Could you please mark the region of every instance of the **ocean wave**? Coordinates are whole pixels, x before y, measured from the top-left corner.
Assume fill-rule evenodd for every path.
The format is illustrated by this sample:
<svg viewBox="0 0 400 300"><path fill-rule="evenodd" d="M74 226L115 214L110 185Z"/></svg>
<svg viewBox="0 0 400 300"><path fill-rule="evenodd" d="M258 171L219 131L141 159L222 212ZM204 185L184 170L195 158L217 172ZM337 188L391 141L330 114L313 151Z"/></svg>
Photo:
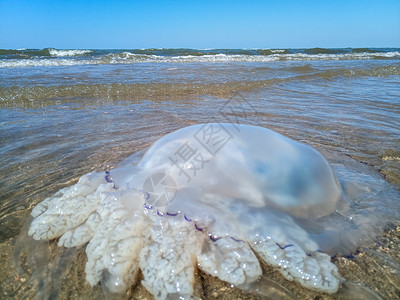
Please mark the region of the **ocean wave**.
<svg viewBox="0 0 400 300"><path fill-rule="evenodd" d="M90 54L94 51L92 50L73 49L69 49L59 50L54 48L34 49L28 49L25 48L21 49L0 49L0 59L27 59L31 58L54 57L69 57L80 56Z"/></svg>
<svg viewBox="0 0 400 300"><path fill-rule="evenodd" d="M244 49L234 50L203 50L181 49L151 49L113 52L102 50L59 50L49 48L36 51L36 56L26 57L17 57L22 52L18 50L0 50L0 56L5 56L0 61L0 68L11 67L56 66L62 66L92 64L121 64L144 63L205 63L218 62L222 63L229 62L260 62L283 61L306 61L329 60L358 60L381 59L400 59L400 50L390 51L386 51L369 49L371 51L359 51L368 49L342 49L340 54L338 50L317 48L299 50L295 51L290 49L268 49L248 50ZM24 50L22 53L28 52L32 54L32 50Z"/></svg>
<svg viewBox="0 0 400 300"><path fill-rule="evenodd" d="M70 50L59 50L51 48L48 49L50 55L52 56L59 57L67 57L84 55L88 54L92 52L92 50Z"/></svg>
<svg viewBox="0 0 400 300"><path fill-rule="evenodd" d="M52 59L13 59L11 60L0 60L0 68L4 68L27 67L35 67L58 66L70 66L75 65L94 64L98 64L92 60L85 60L63 59L56 59L58 60Z"/></svg>

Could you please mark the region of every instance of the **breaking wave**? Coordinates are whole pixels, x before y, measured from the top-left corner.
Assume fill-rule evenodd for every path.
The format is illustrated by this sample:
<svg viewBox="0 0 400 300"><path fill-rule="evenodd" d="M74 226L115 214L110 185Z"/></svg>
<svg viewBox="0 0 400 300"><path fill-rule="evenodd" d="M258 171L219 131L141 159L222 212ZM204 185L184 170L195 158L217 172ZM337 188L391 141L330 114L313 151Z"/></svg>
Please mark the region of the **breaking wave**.
<svg viewBox="0 0 400 300"><path fill-rule="evenodd" d="M88 54L92 52L91 50L65 50L49 49L49 53L51 56L60 57L78 56Z"/></svg>
<svg viewBox="0 0 400 300"><path fill-rule="evenodd" d="M215 62L259 62L282 61L307 61L330 60L365 60L400 59L400 49L396 48L385 49L373 48L361 48L329 49L322 48L300 49L197 49L149 49L127 50L83 50L79 49L63 50L51 48L47 48L39 50L31 49L7 50L0 50L0 67L6 68L19 67L48 66L60 66L94 64L121 64L144 63L192 63Z"/></svg>

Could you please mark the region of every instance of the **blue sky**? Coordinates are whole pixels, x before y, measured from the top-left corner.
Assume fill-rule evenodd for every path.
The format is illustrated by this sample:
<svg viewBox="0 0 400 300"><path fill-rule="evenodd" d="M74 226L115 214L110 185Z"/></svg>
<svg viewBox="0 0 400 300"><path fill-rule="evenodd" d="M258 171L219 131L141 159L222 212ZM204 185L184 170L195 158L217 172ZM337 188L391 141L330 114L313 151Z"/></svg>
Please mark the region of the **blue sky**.
<svg viewBox="0 0 400 300"><path fill-rule="evenodd" d="M145 1L65 0L0 0L0 48L43 48L50 47L66 49L101 48L123 48L127 49L142 48L305 48L318 47L400 47L400 0L362 1L345 0L285 1L224 1Z"/></svg>

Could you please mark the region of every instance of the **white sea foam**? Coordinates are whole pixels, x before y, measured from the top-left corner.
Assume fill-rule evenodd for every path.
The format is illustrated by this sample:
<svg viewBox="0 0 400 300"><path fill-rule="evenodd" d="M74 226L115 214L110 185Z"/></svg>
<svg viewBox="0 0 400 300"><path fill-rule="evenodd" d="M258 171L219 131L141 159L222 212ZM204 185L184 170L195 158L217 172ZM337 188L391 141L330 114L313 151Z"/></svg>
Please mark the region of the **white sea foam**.
<svg viewBox="0 0 400 300"><path fill-rule="evenodd" d="M99 63L94 60L85 60L63 59L22 59L24 60L16 59L10 59L12 60L8 60L0 61L0 68L4 68L25 67L32 67L55 66L65 66L76 65L93 64L97 64Z"/></svg>
<svg viewBox="0 0 400 300"><path fill-rule="evenodd" d="M71 50L65 50L49 49L49 52L51 56L57 57L76 56L88 54L92 52L91 50L77 50L79 49Z"/></svg>
<svg viewBox="0 0 400 300"><path fill-rule="evenodd" d="M283 53L286 51L283 49L271 49L270 51L273 53Z"/></svg>

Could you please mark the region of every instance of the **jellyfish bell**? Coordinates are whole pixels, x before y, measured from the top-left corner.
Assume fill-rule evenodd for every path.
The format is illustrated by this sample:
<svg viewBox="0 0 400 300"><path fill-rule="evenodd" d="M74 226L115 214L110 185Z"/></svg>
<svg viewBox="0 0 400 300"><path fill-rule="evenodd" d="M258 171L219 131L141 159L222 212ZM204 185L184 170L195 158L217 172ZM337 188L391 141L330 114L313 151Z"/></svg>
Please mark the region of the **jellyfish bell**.
<svg viewBox="0 0 400 300"><path fill-rule="evenodd" d="M139 187L148 186L148 182L154 174L165 174L169 177L171 182L178 184L178 197L188 190L195 195L195 202L204 202L204 197L210 195L225 197L245 202L247 206L262 207L267 206L284 211L294 216L303 218L318 217L329 214L333 212L340 198L340 186L331 167L325 158L316 150L304 144L297 142L268 129L254 126L242 125L238 128L230 124L215 124L211 123L184 128L162 138L151 147L136 167L137 172L141 172L140 176L127 176L130 187ZM193 198L185 193L184 197Z"/></svg>

